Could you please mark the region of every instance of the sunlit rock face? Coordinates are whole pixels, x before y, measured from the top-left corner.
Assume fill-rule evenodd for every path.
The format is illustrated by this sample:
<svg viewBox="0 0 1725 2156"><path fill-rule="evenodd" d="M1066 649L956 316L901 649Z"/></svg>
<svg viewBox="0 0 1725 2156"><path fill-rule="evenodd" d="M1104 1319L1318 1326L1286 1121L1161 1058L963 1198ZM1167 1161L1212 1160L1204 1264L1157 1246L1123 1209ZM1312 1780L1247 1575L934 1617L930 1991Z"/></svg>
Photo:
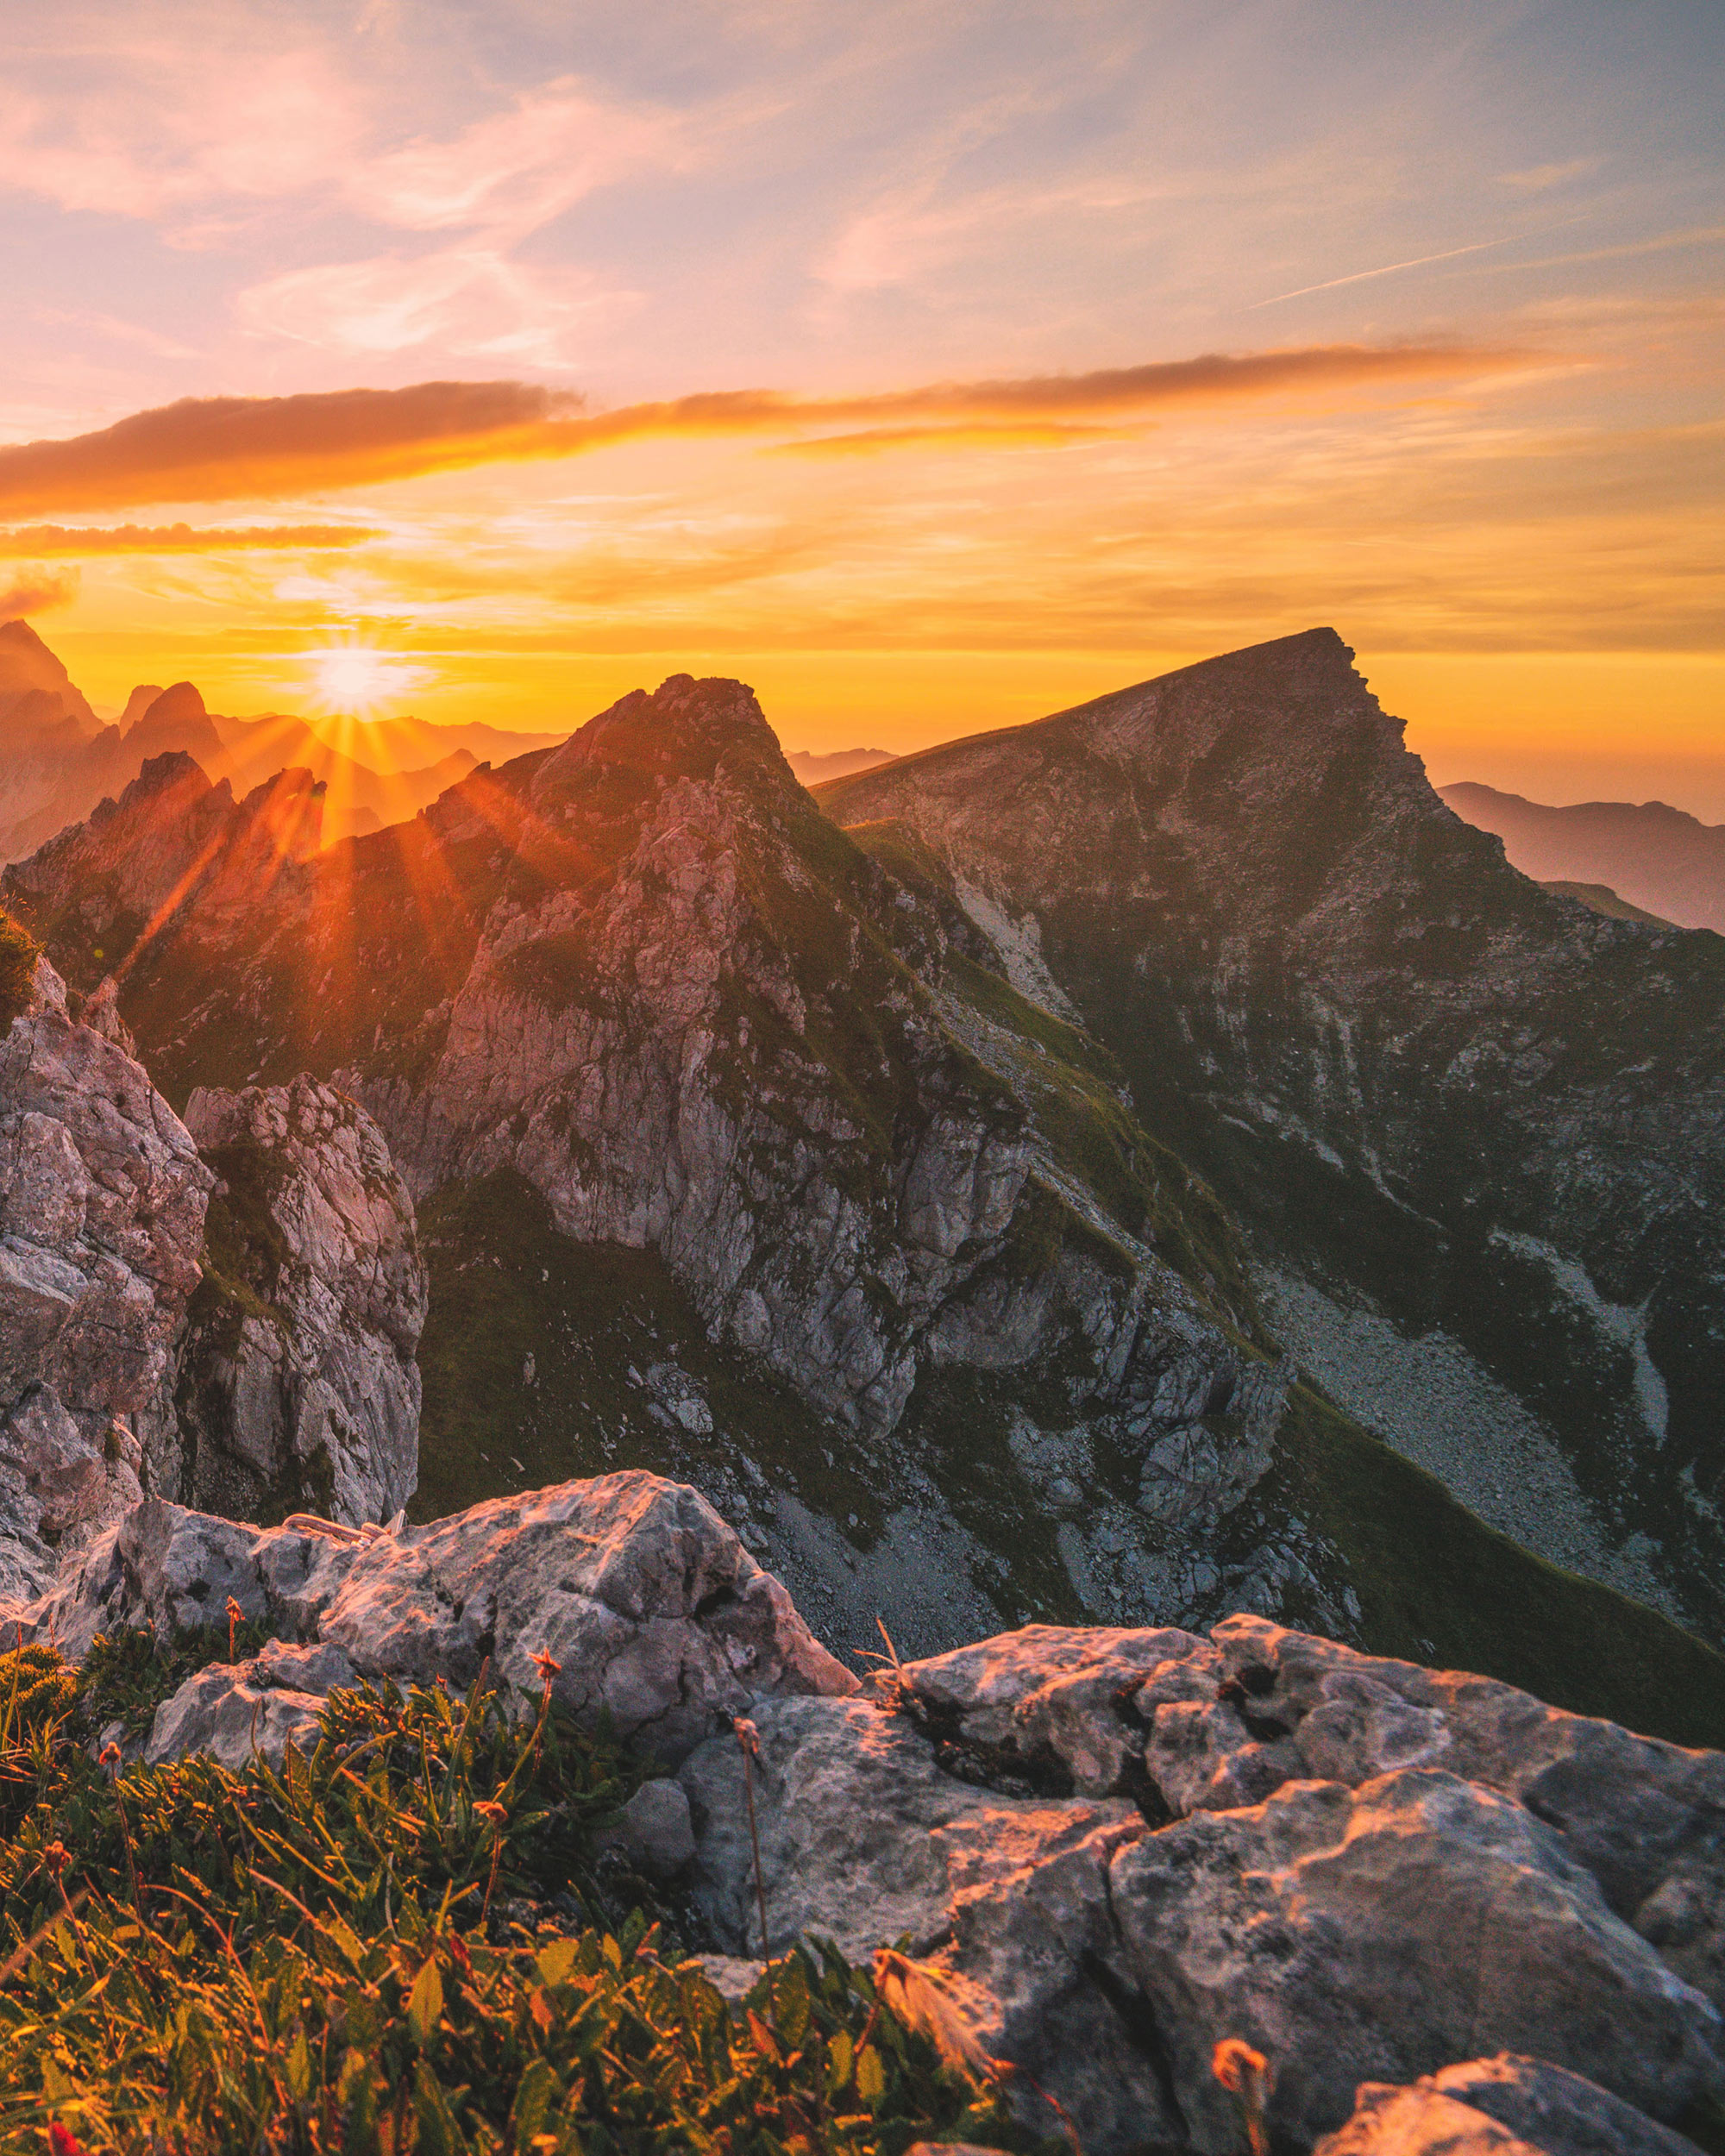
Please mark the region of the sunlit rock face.
<svg viewBox="0 0 1725 2156"><path fill-rule="evenodd" d="M1630 1546L1675 1608L1716 1636L1725 1628L1725 1463L1717 1412L1725 1372L1725 940L1612 920L1540 888L1505 864L1501 841L1461 823L1441 802L1333 631L1322 629L1206 662L1029 726L977 736L822 787L826 812L859 837L891 829L943 863L957 893L1026 979L1040 974L1120 1059L1138 1113L1208 1175L1267 1255L1325 1289L1338 1307L1380 1313L1412 1340L1441 1332L1558 1444L1609 1544ZM1313 1345L1343 1403L1372 1390L1340 1336ZM1507 1427L1498 1459L1514 1473Z"/></svg>
<svg viewBox="0 0 1725 2156"><path fill-rule="evenodd" d="M405 1504L417 1482L421 1378L414 1355L426 1313L426 1282L411 1199L377 1126L361 1107L329 1087L302 1075L288 1087L194 1092L185 1123L218 1179L211 1202L204 1282L192 1302L176 1382L177 1424L160 1445L154 1487L233 1516L268 1517L304 1507L345 1523L386 1520Z"/></svg>
<svg viewBox="0 0 1725 2156"><path fill-rule="evenodd" d="M1237 1249L1208 1197L1135 1124L1107 1059L1010 987L950 893L907 857L888 868L833 829L795 780L748 688L683 676L624 699L558 748L475 773L417 818L312 862L269 858L185 768L152 780L187 792L154 819L142 791L12 872L52 943L122 874L117 849L155 862L138 895L155 913L127 951L120 1006L170 1094L317 1074L364 1106L417 1198L509 1175L538 1194L563 1237L656 1253L715 1350L743 1357L819 1430L812 1457L842 1445L906 1530L944 1542L943 1570L989 1617L988 1582L1015 1612L1014 1567L1032 1546L1053 1591L1082 1608L1186 1608L1224 1578L1201 1554L1268 1468L1290 1376L1252 1320ZM675 1393L680 1429L722 1452L753 1433L715 1431L699 1399ZM803 1562L830 1577L846 1569L818 1515ZM1051 1479L1078 1493L1064 1515L1044 1502ZM190 863L171 824L203 826ZM961 1516L981 1504L1000 1514L980 1530Z"/></svg>
<svg viewBox="0 0 1725 2156"><path fill-rule="evenodd" d="M17 1583L43 1579L53 1551L77 1546L139 1497L146 1451L172 1426L173 1344L188 1300L198 1284L206 1199L212 1180L187 1131L122 1043L68 1016L64 987L46 958L39 962L28 1003L0 1041L0 1572Z"/></svg>

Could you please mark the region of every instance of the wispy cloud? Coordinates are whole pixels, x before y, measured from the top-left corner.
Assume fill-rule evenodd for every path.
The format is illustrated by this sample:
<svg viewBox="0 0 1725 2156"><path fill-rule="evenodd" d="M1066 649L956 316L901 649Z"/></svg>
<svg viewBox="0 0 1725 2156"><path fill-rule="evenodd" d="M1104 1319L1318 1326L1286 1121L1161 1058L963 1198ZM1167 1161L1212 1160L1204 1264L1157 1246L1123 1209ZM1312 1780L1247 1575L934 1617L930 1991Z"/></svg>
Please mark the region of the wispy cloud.
<svg viewBox="0 0 1725 2156"><path fill-rule="evenodd" d="M345 524L312 524L198 528L181 523L159 526L78 527L45 523L0 531L0 555L39 557L179 553L212 554L253 550L318 550L353 547L383 536L375 528Z"/></svg>
<svg viewBox="0 0 1725 2156"><path fill-rule="evenodd" d="M368 160L350 183L349 195L367 216L407 229L434 230L463 228L524 235L542 226L594 190L644 168L673 166L681 156L679 125L666 115L623 107L594 96L574 77L549 82L505 111L480 119L448 141L423 137Z"/></svg>
<svg viewBox="0 0 1725 2156"><path fill-rule="evenodd" d="M1584 156L1565 161L1543 164L1524 170L1496 174L1496 184L1525 193L1540 192L1584 176L1597 168L1599 160L1596 157Z"/></svg>
<svg viewBox="0 0 1725 2156"><path fill-rule="evenodd" d="M411 259L393 255L297 271L249 289L237 298L239 321L249 332L355 354L384 355L431 343L452 355L549 367L567 366L578 357L569 341L616 319L636 304L636 294L606 289L589 273L575 269L523 266L489 245L474 243Z"/></svg>
<svg viewBox="0 0 1725 2156"><path fill-rule="evenodd" d="M430 383L396 391L359 390L272 398L191 398L135 414L98 433L0 448L0 510L109 506L133 502L260 498L411 475L514 454L535 454L548 424L580 408L580 399L525 384L505 382Z"/></svg>
<svg viewBox="0 0 1725 2156"><path fill-rule="evenodd" d="M23 574L0 589L0 620L32 615L69 604L78 596L80 579L76 569L62 573L40 571L34 575Z"/></svg>
<svg viewBox="0 0 1725 2156"><path fill-rule="evenodd" d="M137 414L96 434L0 448L0 511L102 506L135 502L268 498L511 460L563 457L644 436L808 434L825 428L954 427L1045 439L1050 424L1268 397L1408 385L1527 364L1526 352L1450 343L1308 347L1064 374L946 382L859 397L803 398L768 390L708 392L586 414L580 397L518 382L430 383L396 391L359 390L276 398L191 399Z"/></svg>

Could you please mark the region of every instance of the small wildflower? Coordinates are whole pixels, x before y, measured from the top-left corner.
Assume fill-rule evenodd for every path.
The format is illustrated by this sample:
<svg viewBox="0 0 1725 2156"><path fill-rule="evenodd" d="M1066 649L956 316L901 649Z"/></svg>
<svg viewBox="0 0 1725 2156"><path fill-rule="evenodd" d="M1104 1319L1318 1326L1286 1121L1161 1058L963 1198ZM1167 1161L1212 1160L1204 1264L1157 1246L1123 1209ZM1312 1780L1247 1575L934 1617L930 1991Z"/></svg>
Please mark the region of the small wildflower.
<svg viewBox="0 0 1725 2156"><path fill-rule="evenodd" d="M118 1743L111 1739L98 1756L98 1764L109 1770L111 1779L116 1775L122 1756Z"/></svg>
<svg viewBox="0 0 1725 2156"><path fill-rule="evenodd" d="M230 1663L235 1659L235 1628L244 1615L242 1608L235 1597L230 1595L226 1600L226 1612L229 1626L229 1655Z"/></svg>
<svg viewBox="0 0 1725 2156"><path fill-rule="evenodd" d="M1219 2084L1236 2097L1245 2125L1252 2156L1268 2156L1269 2140L1264 2115L1268 2089L1269 2070L1266 2057L1239 2038L1227 2038L1217 2043L1213 2056L1213 2073Z"/></svg>
<svg viewBox="0 0 1725 2156"><path fill-rule="evenodd" d="M562 1665L548 1651L541 1650L534 1651L529 1658L537 1670L544 1684L549 1688L553 1678L561 1672Z"/></svg>
<svg viewBox="0 0 1725 2156"><path fill-rule="evenodd" d="M733 1730L740 1747L746 1755L752 1758L760 1757L760 1738L757 1726L750 1719L740 1716L733 1718Z"/></svg>

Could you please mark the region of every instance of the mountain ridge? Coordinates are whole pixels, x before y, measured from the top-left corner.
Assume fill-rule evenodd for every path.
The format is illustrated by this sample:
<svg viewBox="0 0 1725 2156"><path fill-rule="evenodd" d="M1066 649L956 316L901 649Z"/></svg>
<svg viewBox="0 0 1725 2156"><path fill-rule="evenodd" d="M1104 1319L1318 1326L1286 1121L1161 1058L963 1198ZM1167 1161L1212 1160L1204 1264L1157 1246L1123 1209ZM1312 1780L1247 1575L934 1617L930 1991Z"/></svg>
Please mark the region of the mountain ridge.
<svg viewBox="0 0 1725 2156"><path fill-rule="evenodd" d="M1668 804L1590 801L1555 807L1469 780L1439 788L1443 799L1465 820L1503 839L1510 862L1539 881L1607 885L1617 897L1676 925L1725 933L1725 825L1710 825Z"/></svg>

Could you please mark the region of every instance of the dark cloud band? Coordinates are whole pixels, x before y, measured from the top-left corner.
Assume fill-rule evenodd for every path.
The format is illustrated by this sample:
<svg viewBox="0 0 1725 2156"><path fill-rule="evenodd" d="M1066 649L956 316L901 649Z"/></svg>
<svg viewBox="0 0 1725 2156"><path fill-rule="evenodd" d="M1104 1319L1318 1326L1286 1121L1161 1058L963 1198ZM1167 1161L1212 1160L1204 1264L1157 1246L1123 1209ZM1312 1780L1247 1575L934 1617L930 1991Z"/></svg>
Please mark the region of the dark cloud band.
<svg viewBox="0 0 1725 2156"><path fill-rule="evenodd" d="M986 422L1019 426L1131 416L1160 407L1375 388L1490 371L1526 362L1527 354L1443 342L1376 347L1346 345L1226 354L1081 373L944 383L856 398L805 398L769 391L712 392L589 414L580 397L518 382L430 383L395 391L359 390L283 398L189 399L135 415L97 434L0 448L0 514L158 502L265 499L397 479L493 461L571 455L632 438L671 435L800 435L833 426L876 431L883 447L907 427Z"/></svg>

